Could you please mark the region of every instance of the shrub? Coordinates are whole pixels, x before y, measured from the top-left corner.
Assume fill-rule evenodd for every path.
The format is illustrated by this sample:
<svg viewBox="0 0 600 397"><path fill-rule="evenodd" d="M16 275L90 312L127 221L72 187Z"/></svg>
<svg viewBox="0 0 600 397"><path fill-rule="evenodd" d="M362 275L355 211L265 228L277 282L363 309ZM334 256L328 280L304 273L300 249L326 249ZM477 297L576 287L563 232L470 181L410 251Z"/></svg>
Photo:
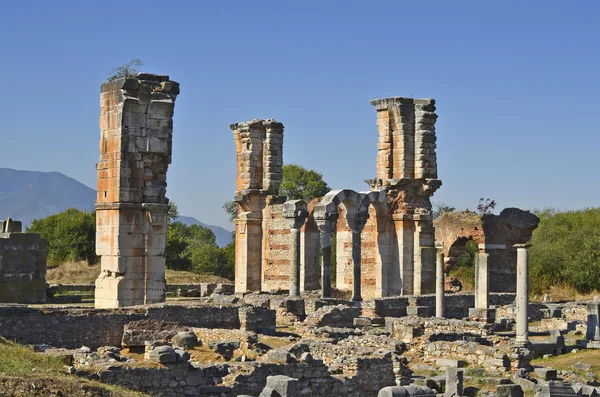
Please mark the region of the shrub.
<svg viewBox="0 0 600 397"><path fill-rule="evenodd" d="M42 237L48 241L48 246L47 261L49 265L54 265L66 262L86 261L90 264L96 263L98 259L95 253L95 212L89 213L72 208L63 212L40 219L34 220L30 226L26 228L26 231L32 233L39 233Z"/></svg>

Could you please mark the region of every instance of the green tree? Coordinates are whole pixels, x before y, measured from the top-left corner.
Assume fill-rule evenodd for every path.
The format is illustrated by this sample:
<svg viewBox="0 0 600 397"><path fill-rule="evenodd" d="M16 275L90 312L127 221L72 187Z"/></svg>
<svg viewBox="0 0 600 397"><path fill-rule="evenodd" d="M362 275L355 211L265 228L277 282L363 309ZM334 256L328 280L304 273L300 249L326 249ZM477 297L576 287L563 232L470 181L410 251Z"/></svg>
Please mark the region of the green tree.
<svg viewBox="0 0 600 397"><path fill-rule="evenodd" d="M94 212L90 213L85 212L72 208L57 214L41 219L34 220L30 226L26 228L26 231L32 233L39 233L42 237L48 241L47 261L49 265L54 265L69 261L86 261L90 264L96 263L98 259L95 253L95 243L96 221Z"/></svg>
<svg viewBox="0 0 600 397"><path fill-rule="evenodd" d="M530 250L530 284L532 292L538 294L547 290L550 286L563 284L571 286L580 292L587 293L600 289L600 208L591 208L582 210L561 212L551 209L539 211L534 211L541 220L538 228L534 231L532 239L533 246Z"/></svg>
<svg viewBox="0 0 600 397"><path fill-rule="evenodd" d="M189 239L189 234L188 227L182 223L177 221L168 225L165 254L166 267L170 269L190 271L192 268L192 263L188 253Z"/></svg>
<svg viewBox="0 0 600 397"><path fill-rule="evenodd" d="M234 222L237 217L238 207L238 205L232 200L233 201L228 201L224 203L222 207L225 212L229 215L229 220L230 222Z"/></svg>
<svg viewBox="0 0 600 397"><path fill-rule="evenodd" d="M168 216L168 224L172 224L174 222L178 219L179 215L178 207L174 202L170 201L168 205L168 210L167 214Z"/></svg>
<svg viewBox="0 0 600 397"><path fill-rule="evenodd" d="M283 196L287 196L288 200L295 199L301 199L307 202L319 197L323 197L330 189L327 184L323 179L323 175L315 170L309 170L297 164L288 164L283 166L283 176L280 188L279 194Z"/></svg>

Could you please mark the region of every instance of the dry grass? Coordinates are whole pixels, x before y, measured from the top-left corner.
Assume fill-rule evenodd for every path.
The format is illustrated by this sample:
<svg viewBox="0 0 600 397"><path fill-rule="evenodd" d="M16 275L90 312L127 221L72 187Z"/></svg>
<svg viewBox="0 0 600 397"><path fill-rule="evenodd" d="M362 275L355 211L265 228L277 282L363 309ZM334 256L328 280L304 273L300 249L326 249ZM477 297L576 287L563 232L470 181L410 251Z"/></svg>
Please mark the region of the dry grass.
<svg viewBox="0 0 600 397"><path fill-rule="evenodd" d="M578 362L584 363L592 365L590 371L596 374L600 374L600 349L586 349L576 352L578 353L570 353L545 359L536 359L532 360L532 364L537 366L550 367L559 370L573 371L572 365Z"/></svg>
<svg viewBox="0 0 600 397"><path fill-rule="evenodd" d="M48 283L57 284L90 284L94 282L100 273L100 264L89 265L85 262L74 262L64 263L56 267L48 269L46 277ZM178 271L167 269L166 274L166 280L168 284L179 284L209 282L213 283L226 282L232 282L224 278L212 275L201 275L194 273L183 271Z"/></svg>
<svg viewBox="0 0 600 397"><path fill-rule="evenodd" d="M86 284L93 283L100 273L100 264L90 265L86 262L82 261L79 262L71 262L65 263L47 270L46 278L48 283L61 284Z"/></svg>
<svg viewBox="0 0 600 397"><path fill-rule="evenodd" d="M81 396L85 395L120 396L124 397L143 396L144 394L133 392L117 387L96 382L66 374L64 364L59 357L43 354L39 354L30 349L6 340L0 337L0 395L26 396L33 395L58 395ZM3 394L8 391L11 394Z"/></svg>
<svg viewBox="0 0 600 397"><path fill-rule="evenodd" d="M559 284L552 286L545 292L548 296L548 301L553 302L561 301L578 300L578 301L593 300L595 296L600 296L600 291L595 291L588 294L583 294L579 292L573 287L569 285L565 284ZM543 301L544 294L541 294L530 297L530 301L539 302Z"/></svg>

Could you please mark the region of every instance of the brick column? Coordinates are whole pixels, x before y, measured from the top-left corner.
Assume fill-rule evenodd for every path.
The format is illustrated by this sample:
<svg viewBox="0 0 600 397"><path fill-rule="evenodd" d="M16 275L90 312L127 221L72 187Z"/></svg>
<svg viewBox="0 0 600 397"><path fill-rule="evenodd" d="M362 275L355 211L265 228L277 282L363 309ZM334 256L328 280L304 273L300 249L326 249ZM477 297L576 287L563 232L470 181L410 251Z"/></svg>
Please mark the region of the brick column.
<svg viewBox="0 0 600 397"><path fill-rule="evenodd" d="M134 78L125 78L105 83L101 86L100 149L101 155L97 165L98 175L98 192L96 208L96 252L101 258L101 272L96 282L95 302L97 308L110 308L160 302L165 301L165 254L168 200L165 196L166 190L166 174L171 158L174 103L179 92L179 84L162 75L140 74Z"/></svg>

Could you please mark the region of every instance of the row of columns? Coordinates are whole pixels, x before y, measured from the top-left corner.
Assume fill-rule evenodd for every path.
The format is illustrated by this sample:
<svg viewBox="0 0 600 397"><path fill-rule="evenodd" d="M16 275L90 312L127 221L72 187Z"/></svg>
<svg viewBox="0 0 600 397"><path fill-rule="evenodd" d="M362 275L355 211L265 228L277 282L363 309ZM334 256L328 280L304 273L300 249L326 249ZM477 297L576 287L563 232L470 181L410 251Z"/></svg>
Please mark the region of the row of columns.
<svg viewBox="0 0 600 397"><path fill-rule="evenodd" d="M290 276L290 296L300 296L300 230L308 216L307 205L303 200L292 200L284 203L283 217L287 219L291 231ZM332 238L335 231L338 214L326 214L324 219L315 219L320 232L321 258L321 291L322 297L327 298L331 297L331 248ZM347 219L352 235L353 290L352 300L356 302L362 301L361 286L361 258L362 254L361 247L361 234L369 217L368 213L357 213Z"/></svg>
<svg viewBox="0 0 600 397"><path fill-rule="evenodd" d="M516 318L516 335L515 344L522 346L528 344L528 300L529 290L528 283L529 279L528 274L528 250L531 244L517 244L512 246L517 249L517 283L516 306L517 315ZM486 310L489 308L488 302L489 292L489 274L487 264L488 253L479 253L476 258L475 303L475 308ZM436 298L435 315L440 318L445 316L445 293L444 254L441 245L436 244L437 253L436 258Z"/></svg>

